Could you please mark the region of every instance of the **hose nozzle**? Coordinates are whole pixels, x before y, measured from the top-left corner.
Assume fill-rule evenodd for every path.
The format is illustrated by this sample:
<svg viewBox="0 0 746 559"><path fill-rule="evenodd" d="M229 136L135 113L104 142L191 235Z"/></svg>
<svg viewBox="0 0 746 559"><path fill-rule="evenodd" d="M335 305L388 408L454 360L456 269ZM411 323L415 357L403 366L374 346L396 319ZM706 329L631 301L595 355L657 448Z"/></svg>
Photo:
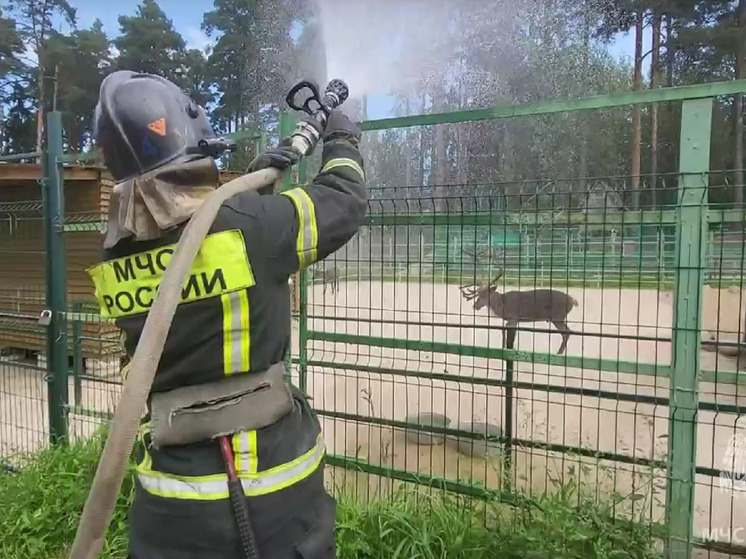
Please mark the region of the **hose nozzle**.
<svg viewBox="0 0 746 559"><path fill-rule="evenodd" d="M328 84L325 90L323 99L321 98L318 86L312 81L302 81L295 85L287 95L287 103L293 109L307 114L317 121L323 130L326 126L327 120L332 110L338 107L346 101L349 96L349 89L346 83L340 79L333 79ZM320 135L313 125L301 119L292 135L293 145L301 155L306 156L311 153L320 139Z"/></svg>
<svg viewBox="0 0 746 559"><path fill-rule="evenodd" d="M333 109L338 107L346 101L349 95L349 89L346 83L340 79L332 79L326 87L324 98L322 100L322 106L327 114Z"/></svg>

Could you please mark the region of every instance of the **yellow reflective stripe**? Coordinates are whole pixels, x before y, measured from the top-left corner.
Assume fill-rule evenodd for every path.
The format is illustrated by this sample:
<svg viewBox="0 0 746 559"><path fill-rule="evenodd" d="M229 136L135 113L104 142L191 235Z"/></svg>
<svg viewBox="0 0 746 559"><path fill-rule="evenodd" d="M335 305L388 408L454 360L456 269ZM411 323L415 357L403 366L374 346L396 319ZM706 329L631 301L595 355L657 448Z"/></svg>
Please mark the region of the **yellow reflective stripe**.
<svg viewBox="0 0 746 559"><path fill-rule="evenodd" d="M249 370L250 360L250 331L248 294L246 290L240 290L221 295L223 315L223 352L224 374L228 375L239 372L245 372Z"/></svg>
<svg viewBox="0 0 746 559"><path fill-rule="evenodd" d="M232 445L234 453L234 463L238 474L245 473L251 474L257 472L258 464L257 441L257 434L255 429L250 431L244 431L237 433L232 436Z"/></svg>
<svg viewBox="0 0 746 559"><path fill-rule="evenodd" d="M250 359L249 355L250 349L250 337L248 292L245 290L238 291L240 326L240 334L238 337L240 361L240 367L241 371L248 371L250 366Z"/></svg>
<svg viewBox="0 0 746 559"><path fill-rule="evenodd" d="M231 310L229 294L223 294L221 297L222 308L223 312L223 352L224 374L230 374L231 354L230 336L231 326Z"/></svg>
<svg viewBox="0 0 746 559"><path fill-rule="evenodd" d="M168 498L202 500L217 500L229 498L226 474L218 474L203 476L179 476L154 471L149 467L140 466L136 467L139 482L145 490L152 494ZM323 440L320 435L314 446L307 452L291 461L262 472L238 474L246 496L254 496L272 493L288 487L308 477L319 467L325 453Z"/></svg>
<svg viewBox="0 0 746 559"><path fill-rule="evenodd" d="M245 440L243 436L245 432L240 432L232 435L231 439L231 443L234 456L234 466L237 472L241 471L245 466L242 461L246 450L244 446Z"/></svg>
<svg viewBox="0 0 746 559"><path fill-rule="evenodd" d="M148 451L145 439L145 435L150 432L151 428L150 421L140 425L139 432L139 438L141 442L143 450L143 460L138 466L149 470L152 469L152 459L150 454Z"/></svg>
<svg viewBox="0 0 746 559"><path fill-rule="evenodd" d="M315 262L317 257L318 237L318 229L316 219L314 203L306 191L301 188L296 188L284 192L281 194L288 196L293 202L296 208L299 224L296 242L296 250L299 262L299 269L303 269Z"/></svg>
<svg viewBox="0 0 746 559"><path fill-rule="evenodd" d="M327 162L321 170L320 173L322 173L338 167L347 167L351 168L359 174L364 181L365 179L365 175L363 170L361 166L355 161L351 159L347 158L336 158Z"/></svg>
<svg viewBox="0 0 746 559"><path fill-rule="evenodd" d="M247 433L248 451L248 466L247 473L252 474L258 472L258 457L257 434L256 430L253 430Z"/></svg>

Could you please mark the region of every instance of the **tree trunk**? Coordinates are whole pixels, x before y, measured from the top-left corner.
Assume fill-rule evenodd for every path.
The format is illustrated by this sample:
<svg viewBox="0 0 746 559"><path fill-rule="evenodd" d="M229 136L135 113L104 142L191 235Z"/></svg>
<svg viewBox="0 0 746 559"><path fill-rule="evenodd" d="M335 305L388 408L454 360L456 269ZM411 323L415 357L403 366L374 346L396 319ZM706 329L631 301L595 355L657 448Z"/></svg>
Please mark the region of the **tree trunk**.
<svg viewBox="0 0 746 559"><path fill-rule="evenodd" d="M675 57L675 52L673 46L673 34L674 18L671 14L666 17L666 87L673 87L673 76Z"/></svg>
<svg viewBox="0 0 746 559"><path fill-rule="evenodd" d="M735 136L734 185L735 192L734 201L737 207L742 207L744 200L744 111L743 94L737 94L735 97ZM743 36L742 32L736 46L736 79L743 79L746 75L746 40ZM746 0L740 0L738 6L737 19L737 23L739 30L746 27Z"/></svg>
<svg viewBox="0 0 746 559"><path fill-rule="evenodd" d="M444 198L446 189L445 182L445 139L444 128L441 123L435 126L435 149L434 176L436 188L435 187L436 207L436 211L443 211L446 207L447 202Z"/></svg>
<svg viewBox="0 0 746 559"><path fill-rule="evenodd" d="M46 58L44 55L40 40L38 40L36 50L38 62L37 61L38 88L37 111L36 149L37 152L41 152L43 141L43 125L45 102L44 63ZM41 163L41 158L39 158L37 162Z"/></svg>
<svg viewBox="0 0 746 559"><path fill-rule="evenodd" d="M426 127L419 127L420 146L419 151L419 183L424 189L425 183L425 169L426 147ZM422 97L422 101L421 112L424 112L425 108L425 95L423 92Z"/></svg>
<svg viewBox="0 0 746 559"><path fill-rule="evenodd" d="M457 142L458 156L457 181L459 184L459 191L464 193L464 189L468 180L468 171L467 169L468 163L467 134L465 125L463 124L457 124Z"/></svg>
<svg viewBox="0 0 746 559"><path fill-rule="evenodd" d="M641 161L640 155L641 145L641 109L639 104L635 104L632 110L632 131L631 154L631 183L632 205L634 209L638 209L640 202L640 183ZM640 91L642 88L642 46L643 18L644 12L641 10L637 12L635 20L635 47L633 91Z"/></svg>
<svg viewBox="0 0 746 559"><path fill-rule="evenodd" d="M661 139L661 147L659 160L662 164L662 171L666 173L675 172L677 168L678 153L670 137L670 126L673 121L676 105L672 102L667 102L660 107L659 117L663 114L662 119L665 123L667 131ZM673 87L674 81L675 47L673 33L676 22L674 16L669 14L665 16L665 83L666 87ZM668 201L668 194L666 180L661 181L661 198L664 204Z"/></svg>
<svg viewBox="0 0 746 559"><path fill-rule="evenodd" d="M588 134L589 130L587 112L583 111L577 114L580 120L581 139L580 140L579 167L578 171L580 192L587 192L588 162L588 153L589 149L588 140ZM583 32L583 46L582 65L585 71L589 70L590 37L591 31L590 11L586 4L584 11L586 15L584 19Z"/></svg>
<svg viewBox="0 0 746 559"><path fill-rule="evenodd" d="M412 149L410 128L405 128L405 185L408 189L413 186L412 179ZM409 95L405 96L405 116L410 116L411 112Z"/></svg>
<svg viewBox="0 0 746 559"><path fill-rule="evenodd" d="M657 178L658 172L658 117L659 103L652 103L651 110L650 169L650 185L651 191L650 200L653 207L657 206L658 198L657 194L658 182ZM654 14L652 20L651 84L651 89L655 89L659 86L660 78L660 56L661 18L660 14Z"/></svg>
<svg viewBox="0 0 746 559"><path fill-rule="evenodd" d="M445 191L445 160L446 154L444 125L438 124L434 126L434 163L433 167L434 175L434 179L435 207L436 211L441 211L446 208ZM433 92L433 110L437 113L442 111L445 93L441 87L436 87Z"/></svg>

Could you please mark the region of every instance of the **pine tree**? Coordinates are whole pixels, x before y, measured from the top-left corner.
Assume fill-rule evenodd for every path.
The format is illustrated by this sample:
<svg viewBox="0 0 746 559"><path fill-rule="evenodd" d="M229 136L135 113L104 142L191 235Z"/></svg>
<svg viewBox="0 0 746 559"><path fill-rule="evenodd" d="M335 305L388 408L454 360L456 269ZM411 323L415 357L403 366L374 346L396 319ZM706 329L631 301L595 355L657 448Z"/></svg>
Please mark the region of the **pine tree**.
<svg viewBox="0 0 746 559"><path fill-rule="evenodd" d="M143 0L134 16L122 16L118 17L121 33L113 42L119 53L115 63L117 68L160 75L173 81L179 80L185 55L185 43L182 37L174 28L173 23L154 0Z"/></svg>
<svg viewBox="0 0 746 559"><path fill-rule="evenodd" d="M56 16L61 16L70 26L74 27L76 22L76 11L67 0L13 0L6 3L6 7L16 18L17 28L21 38L28 45L36 59L35 83L36 87L36 151L40 151L42 142L42 130L44 107L51 102L50 88L48 82L55 77L45 75L46 61L47 57L46 44L49 37L53 31L52 19Z"/></svg>
<svg viewBox="0 0 746 559"><path fill-rule="evenodd" d="M48 56L46 73L56 75L56 85L53 102L56 109L62 112L64 133L69 147L72 151L80 151L92 137L93 115L98 98L100 85L106 73L110 68L110 42L104 31L100 20L96 20L90 29L76 30L69 35L53 33L47 43Z"/></svg>

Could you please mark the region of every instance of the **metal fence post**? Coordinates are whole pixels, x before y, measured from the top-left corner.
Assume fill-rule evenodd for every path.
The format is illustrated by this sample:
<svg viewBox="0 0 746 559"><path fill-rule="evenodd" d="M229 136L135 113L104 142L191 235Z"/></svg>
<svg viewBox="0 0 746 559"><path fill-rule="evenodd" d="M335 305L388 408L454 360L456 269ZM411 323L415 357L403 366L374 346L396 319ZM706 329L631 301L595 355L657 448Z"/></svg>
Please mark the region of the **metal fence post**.
<svg viewBox="0 0 746 559"><path fill-rule="evenodd" d="M66 308L66 276L63 233L64 207L62 188L63 181L59 159L63 152L61 113L55 111L47 114L45 127L46 145L43 160L44 168L42 186L42 194L44 211L46 264L45 268L46 308L51 314L47 330L47 361L48 408L50 427L50 440L52 444L64 443L67 438L67 380L68 370Z"/></svg>
<svg viewBox="0 0 746 559"><path fill-rule="evenodd" d="M308 313L307 308L308 286L308 274L306 270L302 270L297 274L298 284L299 330L298 338L299 346L298 364L299 378L299 388L305 395L307 387L307 373ZM307 174L308 160L304 158L300 162L298 166L298 184L304 184L307 182Z"/></svg>
<svg viewBox="0 0 746 559"><path fill-rule="evenodd" d="M503 485L502 490L509 493L513 488L513 455L512 451L514 431L513 426L514 402L514 361L511 359L505 359L505 402L503 424L504 425L503 468L501 477ZM515 349L515 341L517 330L514 328L506 328L503 332L505 343L505 348L509 350Z"/></svg>
<svg viewBox="0 0 746 559"><path fill-rule="evenodd" d="M706 232L707 189L710 160L712 98L684 101L682 105L680 150L680 185L679 192L680 218L677 231L672 348L672 369L670 398L668 452L668 479L666 501L666 515L669 532L667 543L668 556L677 559L690 559L692 552L697 425L698 391L702 287Z"/></svg>
<svg viewBox="0 0 746 559"><path fill-rule="evenodd" d="M74 406L82 406L82 382L81 377L83 373L83 321L79 318L83 311L83 303L80 301L74 301L73 306L73 312L75 317L72 324L72 334L73 338L72 342L74 387Z"/></svg>
<svg viewBox="0 0 746 559"><path fill-rule="evenodd" d="M296 114L292 111L287 109L280 112L279 125L279 131L280 139L290 136L293 133L297 119ZM282 178L280 190L283 191L293 187L293 178L294 172L290 173L286 173Z"/></svg>
<svg viewBox="0 0 746 559"><path fill-rule="evenodd" d="M295 114L288 109L281 111L279 121L279 135L281 139L291 135L294 129L296 120ZM291 338L289 346L285 356L285 365L286 375L289 379L291 375L292 354L292 327L291 329ZM293 182L292 178L293 172L284 174L280 184L280 192L288 190L293 187ZM291 295L294 299L296 294L300 288L300 274L295 274L292 279L293 285ZM301 365L299 365L299 372L301 369ZM292 311L291 313L291 323L292 321Z"/></svg>
<svg viewBox="0 0 746 559"><path fill-rule="evenodd" d="M256 141L256 154L259 155L266 151L267 147L267 135L265 131L260 131L258 139Z"/></svg>
<svg viewBox="0 0 746 559"><path fill-rule="evenodd" d="M293 277L299 319L298 346L298 359L299 389L305 394L307 385L307 301L307 270L302 270ZM281 190L286 190L298 184L304 183L307 178L307 162L304 158L291 173L287 174L283 179ZM291 111L282 111L280 122L280 136L283 138L292 134L297 120L297 114Z"/></svg>

